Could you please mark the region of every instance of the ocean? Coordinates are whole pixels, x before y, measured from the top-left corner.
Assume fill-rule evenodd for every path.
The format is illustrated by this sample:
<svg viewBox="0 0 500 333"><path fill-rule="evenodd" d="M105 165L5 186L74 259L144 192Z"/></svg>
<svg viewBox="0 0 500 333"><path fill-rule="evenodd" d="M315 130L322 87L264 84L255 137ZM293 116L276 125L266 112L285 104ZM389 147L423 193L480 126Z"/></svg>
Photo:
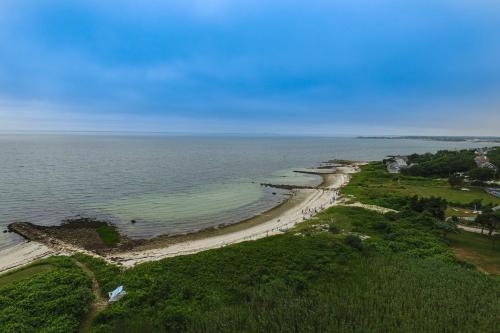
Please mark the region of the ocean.
<svg viewBox="0 0 500 333"><path fill-rule="evenodd" d="M387 155L432 152L442 149L457 149L485 146L485 143L381 139L278 137L246 137L131 135L61 134L0 134L0 230L4 230L10 222L27 221L44 225L60 224L64 219L78 217L93 217L108 220L116 224L121 231L134 238L145 238L167 233L174 234L190 232L221 224L235 223L269 209L287 198L287 191L261 187L260 183L315 185L322 181L318 176L297 173L293 170L317 166L321 162L335 158L357 160L379 160ZM21 241L20 237L11 233L0 233L0 250Z"/></svg>

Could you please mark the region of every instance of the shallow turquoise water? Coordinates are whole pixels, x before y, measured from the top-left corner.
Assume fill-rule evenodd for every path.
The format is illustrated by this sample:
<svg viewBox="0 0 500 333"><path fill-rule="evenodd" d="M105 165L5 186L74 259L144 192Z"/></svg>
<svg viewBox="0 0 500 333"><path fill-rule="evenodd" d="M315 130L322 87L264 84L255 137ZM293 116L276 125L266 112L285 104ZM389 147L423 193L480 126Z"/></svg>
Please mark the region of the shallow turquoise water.
<svg viewBox="0 0 500 333"><path fill-rule="evenodd" d="M412 140L380 140L337 138L251 138L217 137L123 136L114 135L2 134L0 138L0 228L4 229L8 223L21 220L48 225L60 223L63 219L78 215L105 218L114 222L124 231L133 237L149 237L160 234L186 232L224 223L234 223L268 209L286 198L286 192L261 188L260 182L303 185L320 183L319 177L295 173L294 169L312 167L323 161L333 158L364 160L380 159L389 154L422 152L478 146L473 143L459 143ZM15 235L1 233L0 247L8 246L19 240ZM137 220L136 225L129 222L133 219Z"/></svg>

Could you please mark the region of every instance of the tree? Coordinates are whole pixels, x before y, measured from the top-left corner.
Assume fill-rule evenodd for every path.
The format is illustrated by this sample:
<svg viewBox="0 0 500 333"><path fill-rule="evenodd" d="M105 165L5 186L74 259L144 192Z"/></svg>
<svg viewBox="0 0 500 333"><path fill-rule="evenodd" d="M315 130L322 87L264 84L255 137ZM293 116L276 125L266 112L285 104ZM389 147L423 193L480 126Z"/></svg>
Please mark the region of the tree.
<svg viewBox="0 0 500 333"><path fill-rule="evenodd" d="M491 180L493 179L495 175L495 171L491 169L487 168L475 168L469 171L469 176L471 179L476 181L482 183L486 181Z"/></svg>
<svg viewBox="0 0 500 333"><path fill-rule="evenodd" d="M487 234L490 236L492 236L493 232L499 229L500 225L500 212L497 211L495 212L490 213L490 218L486 227L487 227L489 233Z"/></svg>
<svg viewBox="0 0 500 333"><path fill-rule="evenodd" d="M403 174L412 176L435 177L448 177L453 174L459 172L467 172L475 167L474 156L474 152L471 150L464 150L460 151L440 151L435 154L413 155L409 155L409 163L419 163L402 171Z"/></svg>
<svg viewBox="0 0 500 333"><path fill-rule="evenodd" d="M482 203L482 199L476 199L470 202L472 203L469 204L471 208L474 208L476 210L481 210L483 204Z"/></svg>
<svg viewBox="0 0 500 333"><path fill-rule="evenodd" d="M437 229L441 230L443 237L445 237L450 233L457 233L458 231L458 218L455 216L444 221L438 221L435 225Z"/></svg>
<svg viewBox="0 0 500 333"><path fill-rule="evenodd" d="M488 230L488 236L492 236L494 231L498 230L500 226L500 212L496 211L488 210L482 214L477 216L475 222L481 226L481 232L482 234L485 228Z"/></svg>
<svg viewBox="0 0 500 333"><path fill-rule="evenodd" d="M447 201L441 198L432 196L429 198L419 198L418 196L414 196L409 199L409 207L413 210L419 212L428 212L434 217L440 220L445 220L445 213L447 206Z"/></svg>
<svg viewBox="0 0 500 333"><path fill-rule="evenodd" d="M455 174L452 174L448 179L448 181L451 187L461 187L463 184L463 178Z"/></svg>

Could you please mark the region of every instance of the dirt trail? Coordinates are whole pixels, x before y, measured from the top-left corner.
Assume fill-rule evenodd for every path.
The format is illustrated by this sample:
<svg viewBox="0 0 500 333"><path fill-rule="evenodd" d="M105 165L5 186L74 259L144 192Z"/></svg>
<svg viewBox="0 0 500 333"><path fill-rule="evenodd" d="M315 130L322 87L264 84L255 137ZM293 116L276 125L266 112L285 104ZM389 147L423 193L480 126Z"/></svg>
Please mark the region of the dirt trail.
<svg viewBox="0 0 500 333"><path fill-rule="evenodd" d="M89 309L88 313L86 314L81 323L79 330L80 333L89 332L93 320L98 313L107 307L108 303L106 299L103 297L101 289L93 271L84 264L76 260L75 259L75 263L91 278L92 282L92 288L95 298Z"/></svg>

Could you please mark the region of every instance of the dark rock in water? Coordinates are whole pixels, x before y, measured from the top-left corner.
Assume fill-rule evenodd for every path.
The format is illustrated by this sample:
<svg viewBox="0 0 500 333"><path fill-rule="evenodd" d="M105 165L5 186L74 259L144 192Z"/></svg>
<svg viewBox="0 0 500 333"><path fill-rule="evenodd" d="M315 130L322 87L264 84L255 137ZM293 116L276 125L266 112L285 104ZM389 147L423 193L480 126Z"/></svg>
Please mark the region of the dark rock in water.
<svg viewBox="0 0 500 333"><path fill-rule="evenodd" d="M138 221L135 220L131 220L131 223L134 224Z"/></svg>
<svg viewBox="0 0 500 333"><path fill-rule="evenodd" d="M3 233L7 233L8 231L6 228L4 231L3 229Z"/></svg>
<svg viewBox="0 0 500 333"><path fill-rule="evenodd" d="M278 194L276 192L272 192L273 196L274 195Z"/></svg>
<svg viewBox="0 0 500 333"><path fill-rule="evenodd" d="M265 187L269 187L279 189L291 190L298 189L314 189L317 187L311 186L292 185L282 184L275 184L265 183L261 183L260 185Z"/></svg>

